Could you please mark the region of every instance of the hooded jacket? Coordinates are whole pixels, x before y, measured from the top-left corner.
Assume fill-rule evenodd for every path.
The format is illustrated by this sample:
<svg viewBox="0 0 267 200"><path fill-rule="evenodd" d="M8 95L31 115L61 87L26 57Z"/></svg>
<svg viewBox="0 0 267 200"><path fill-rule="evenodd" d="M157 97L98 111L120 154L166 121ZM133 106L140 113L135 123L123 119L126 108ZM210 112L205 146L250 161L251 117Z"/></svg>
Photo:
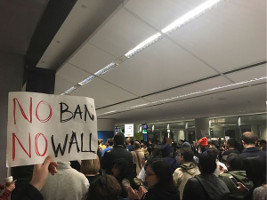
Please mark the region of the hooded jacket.
<svg viewBox="0 0 267 200"><path fill-rule="evenodd" d="M247 178L246 171L244 170L235 170L237 171L232 171L219 175L219 178L224 181L227 186L231 192L229 196L231 198L240 199L244 199L248 198L251 193L250 191L243 191L238 190L237 186L234 183L234 182L229 178L233 176L237 181L242 183L250 190L253 188L253 182Z"/></svg>
<svg viewBox="0 0 267 200"><path fill-rule="evenodd" d="M180 193L180 199L182 199L184 189L185 185L189 179L195 176L196 175L200 174L199 168L194 164L196 163L190 162L185 162L187 163L183 163L180 167L175 170L173 174L173 178L174 182L178 189Z"/></svg>

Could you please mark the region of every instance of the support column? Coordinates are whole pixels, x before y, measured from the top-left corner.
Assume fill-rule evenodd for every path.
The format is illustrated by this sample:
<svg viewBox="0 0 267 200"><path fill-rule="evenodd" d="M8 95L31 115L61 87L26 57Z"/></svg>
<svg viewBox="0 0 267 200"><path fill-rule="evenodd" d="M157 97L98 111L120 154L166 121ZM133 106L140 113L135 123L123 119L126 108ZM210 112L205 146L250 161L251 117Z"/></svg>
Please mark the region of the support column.
<svg viewBox="0 0 267 200"><path fill-rule="evenodd" d="M209 128L209 119L207 118L196 118L195 121L195 128L196 138L199 139L203 137L207 137L208 138L210 137Z"/></svg>

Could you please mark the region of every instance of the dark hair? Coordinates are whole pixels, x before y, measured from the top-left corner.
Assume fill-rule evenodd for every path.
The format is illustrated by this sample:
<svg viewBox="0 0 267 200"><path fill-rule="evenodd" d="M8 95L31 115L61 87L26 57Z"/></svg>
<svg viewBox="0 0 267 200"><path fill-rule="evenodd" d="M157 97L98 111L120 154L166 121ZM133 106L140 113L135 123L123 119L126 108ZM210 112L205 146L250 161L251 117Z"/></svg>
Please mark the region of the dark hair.
<svg viewBox="0 0 267 200"><path fill-rule="evenodd" d="M235 149L236 145L236 142L234 138L231 138L227 140L227 143L229 147L234 147Z"/></svg>
<svg viewBox="0 0 267 200"><path fill-rule="evenodd" d="M123 133L119 132L116 134L115 135L113 139L114 141L114 145L124 145L124 142L125 138Z"/></svg>
<svg viewBox="0 0 267 200"><path fill-rule="evenodd" d="M255 143L257 140L257 136L252 132L244 132L241 138L241 140L243 140L245 144L255 144Z"/></svg>
<svg viewBox="0 0 267 200"><path fill-rule="evenodd" d="M218 149L214 147L209 148L207 150L207 154L211 155L212 156L216 159L218 157L219 153L220 153Z"/></svg>
<svg viewBox="0 0 267 200"><path fill-rule="evenodd" d="M207 154L201 154L199 157L199 168L201 172L201 174L212 174L215 170L217 167L216 163L216 159L213 155Z"/></svg>
<svg viewBox="0 0 267 200"><path fill-rule="evenodd" d="M187 147L183 147L180 149L180 153L183 157L184 161L188 162L192 162L193 160L194 153L193 152L191 149L192 148Z"/></svg>
<svg viewBox="0 0 267 200"><path fill-rule="evenodd" d="M107 141L108 146L112 146L113 144L113 139L112 138L108 138Z"/></svg>
<svg viewBox="0 0 267 200"><path fill-rule="evenodd" d="M247 177L252 180L254 184L254 188L257 187L261 186L262 184L266 184L266 159L259 157L249 157L244 160L246 171Z"/></svg>
<svg viewBox="0 0 267 200"><path fill-rule="evenodd" d="M87 200L93 200L91 199L98 200L119 200L120 198L121 190L122 190L119 182L118 182L116 178L110 175L101 175L91 186L90 184L89 190L87 196Z"/></svg>
<svg viewBox="0 0 267 200"><path fill-rule="evenodd" d="M236 153L232 153L228 155L226 161L227 164L230 165L230 169L233 170L242 170L243 165L243 161L241 157L237 154Z"/></svg>
<svg viewBox="0 0 267 200"><path fill-rule="evenodd" d="M120 181L121 181L125 178L129 178L130 180L130 178L133 174L133 169L134 171L133 165L134 164L130 163L126 160L122 158L115 160L114 163L113 167L118 169L119 170L119 174L118 177L115 177Z"/></svg>
<svg viewBox="0 0 267 200"><path fill-rule="evenodd" d="M164 189L173 189L174 187L173 179L171 170L170 166L166 160L162 158L154 158L156 159L149 160L147 166L150 166L152 170L153 170L159 181L158 182L154 187L161 190Z"/></svg>

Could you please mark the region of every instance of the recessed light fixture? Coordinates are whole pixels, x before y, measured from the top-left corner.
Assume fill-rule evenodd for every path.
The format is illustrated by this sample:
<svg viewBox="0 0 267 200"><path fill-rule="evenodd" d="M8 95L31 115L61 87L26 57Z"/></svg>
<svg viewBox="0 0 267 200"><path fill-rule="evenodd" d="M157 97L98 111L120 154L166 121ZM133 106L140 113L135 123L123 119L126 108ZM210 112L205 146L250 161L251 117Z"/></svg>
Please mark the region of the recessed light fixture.
<svg viewBox="0 0 267 200"><path fill-rule="evenodd" d="M161 32L167 34L178 28L196 17L202 14L207 10L211 8L213 6L221 1L222 0L209 0L200 5L188 12L184 15L179 18L171 23L161 30Z"/></svg>
<svg viewBox="0 0 267 200"><path fill-rule="evenodd" d="M112 62L106 66L95 73L94 74L94 75L99 76L104 74L111 69L119 65L114 62Z"/></svg>
<svg viewBox="0 0 267 200"><path fill-rule="evenodd" d="M75 90L77 88L74 86L70 88L63 93L67 94Z"/></svg>
<svg viewBox="0 0 267 200"><path fill-rule="evenodd" d="M77 84L81 86L82 86L88 83L93 80L94 76L95 75L91 75L82 81Z"/></svg>
<svg viewBox="0 0 267 200"><path fill-rule="evenodd" d="M160 33L156 33L137 45L137 46L130 50L124 55L128 58L130 58L131 57L145 48L149 46L160 39L162 34Z"/></svg>

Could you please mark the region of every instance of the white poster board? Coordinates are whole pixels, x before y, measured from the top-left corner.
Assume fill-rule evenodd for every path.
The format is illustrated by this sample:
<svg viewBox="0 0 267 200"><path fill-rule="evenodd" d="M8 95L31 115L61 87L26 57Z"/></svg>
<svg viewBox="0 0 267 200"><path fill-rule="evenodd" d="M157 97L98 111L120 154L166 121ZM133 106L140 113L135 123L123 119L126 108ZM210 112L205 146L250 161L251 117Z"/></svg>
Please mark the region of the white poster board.
<svg viewBox="0 0 267 200"><path fill-rule="evenodd" d="M42 163L48 155L52 157L54 161L65 161L76 160L95 159L97 151L97 120L95 112L94 100L87 97L80 97L64 95L50 95L41 93L23 92L9 92L8 109L7 145L6 162L6 166L9 167Z"/></svg>
<svg viewBox="0 0 267 200"><path fill-rule="evenodd" d="M125 124L125 130L124 128L125 132L124 134L125 136L126 137L134 137L134 124Z"/></svg>

